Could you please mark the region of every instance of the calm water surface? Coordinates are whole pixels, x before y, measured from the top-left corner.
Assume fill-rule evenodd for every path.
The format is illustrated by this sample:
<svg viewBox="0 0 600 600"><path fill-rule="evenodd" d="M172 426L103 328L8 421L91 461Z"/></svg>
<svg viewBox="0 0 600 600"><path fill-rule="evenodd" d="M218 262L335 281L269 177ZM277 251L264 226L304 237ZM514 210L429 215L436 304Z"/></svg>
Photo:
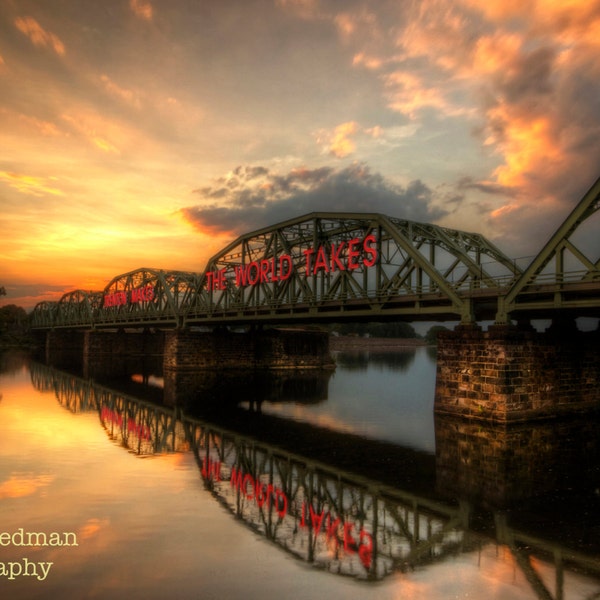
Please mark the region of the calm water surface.
<svg viewBox="0 0 600 600"><path fill-rule="evenodd" d="M149 368L114 380L93 381L36 363L16 354L4 355L0 367L0 598L321 598L516 599L545 598L600 598L600 488L597 423L591 418L507 429L438 418L433 415L435 359L426 348L408 352L381 354L339 354L335 373L246 377L212 373L194 384L204 391L182 401L179 391L190 387Z"/></svg>

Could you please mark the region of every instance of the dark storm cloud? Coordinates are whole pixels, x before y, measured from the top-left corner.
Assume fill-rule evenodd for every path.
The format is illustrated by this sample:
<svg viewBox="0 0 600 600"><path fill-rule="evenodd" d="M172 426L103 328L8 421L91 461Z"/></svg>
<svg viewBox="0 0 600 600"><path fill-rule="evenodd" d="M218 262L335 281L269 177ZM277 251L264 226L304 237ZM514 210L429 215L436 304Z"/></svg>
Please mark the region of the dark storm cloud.
<svg viewBox="0 0 600 600"><path fill-rule="evenodd" d="M233 171L229 179L236 182L232 187L222 187L222 182L217 182L215 188L204 188L195 191L208 203L182 208L183 217L194 226L203 231L242 233L312 212L377 212L417 221L431 222L445 215L445 211L432 205L435 195L432 189L420 181L413 181L405 187L395 184L362 164L355 164L346 168L338 170L328 167L313 169L295 169L284 175L275 174L263 167L240 167ZM218 204L214 203L216 192L222 201Z"/></svg>
<svg viewBox="0 0 600 600"><path fill-rule="evenodd" d="M476 190L491 195L496 195L504 197L510 197L515 195L515 191L508 187L492 182L477 181L470 177L462 177L457 183L457 189L461 191L472 190Z"/></svg>

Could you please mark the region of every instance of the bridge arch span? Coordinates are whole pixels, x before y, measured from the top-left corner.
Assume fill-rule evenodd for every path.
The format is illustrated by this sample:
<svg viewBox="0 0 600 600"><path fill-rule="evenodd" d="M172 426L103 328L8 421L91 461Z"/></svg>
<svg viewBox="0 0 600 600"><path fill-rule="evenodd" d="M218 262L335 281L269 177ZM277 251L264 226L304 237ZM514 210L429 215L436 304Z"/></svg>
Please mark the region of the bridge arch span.
<svg viewBox="0 0 600 600"><path fill-rule="evenodd" d="M149 268L140 268L113 278L103 290L102 306L95 316L95 324L100 326L117 324L121 326L150 324L155 325L176 326L180 325L181 307L189 302L189 297L197 292L199 275L193 272L177 271L167 271Z"/></svg>
<svg viewBox="0 0 600 600"><path fill-rule="evenodd" d="M390 320L460 321L465 324L488 320L505 325L515 319L552 318L559 314L568 318L599 315L600 259L589 255L576 246L574 232L600 208L600 180L597 181L538 255L525 270L482 235L375 213L314 212L242 235L209 260L203 273L142 268L117 276L100 292L77 290L65 294L58 303L38 303L31 316L33 329L103 327L168 327L236 325Z"/></svg>
<svg viewBox="0 0 600 600"><path fill-rule="evenodd" d="M210 260L201 278L201 287L186 310L187 322L210 320L294 320L337 319L433 318L469 321L473 318L473 304L467 294L485 295L487 290L496 292L500 281L509 283L521 272L511 259L481 235L387 216L377 213L334 213L316 212L240 236Z"/></svg>

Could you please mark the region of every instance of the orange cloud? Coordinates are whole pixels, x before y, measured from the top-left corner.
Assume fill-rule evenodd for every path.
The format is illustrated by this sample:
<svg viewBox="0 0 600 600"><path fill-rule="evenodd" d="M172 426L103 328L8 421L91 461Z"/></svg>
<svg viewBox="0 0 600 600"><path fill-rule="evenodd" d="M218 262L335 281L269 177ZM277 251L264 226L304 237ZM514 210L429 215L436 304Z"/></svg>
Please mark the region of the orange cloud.
<svg viewBox="0 0 600 600"><path fill-rule="evenodd" d="M422 78L415 74L404 71L397 71L390 74L385 77L385 82L388 89L389 105L393 110L403 113L412 118L416 118L417 113L424 108L434 108L448 112L453 112L445 98L443 92L437 87L427 84Z"/></svg>
<svg viewBox="0 0 600 600"><path fill-rule="evenodd" d="M590 43L596 45L600 44L598 30L600 17L597 3L586 0L491 0L484 2L477 0L462 0L463 5L483 15L487 20L500 25L506 25L516 21L527 23L526 33L529 35L550 37L565 44L576 43Z"/></svg>
<svg viewBox="0 0 600 600"><path fill-rule="evenodd" d="M398 7L396 23L385 29L380 21L378 38L367 36L358 15L354 19L338 20L334 24L357 43L351 64L380 73L390 108L407 116L415 123L421 120L424 108L437 112L439 118L462 116L472 120L474 132L482 133L484 144L501 163L491 167L487 177L493 184L511 191L511 196L519 198L519 204L577 194L575 182L589 179L597 169L597 111L594 105L595 83L600 75L600 64L597 59L600 42L600 12L598 3L584 0L493 0L483 3L478 0L424 0L416 4ZM506 207L495 216L509 213Z"/></svg>
<svg viewBox="0 0 600 600"><path fill-rule="evenodd" d="M64 195L62 191L48 184L48 178L37 177L18 173L2 171L0 174L0 181L4 182L22 193L37 196L42 196L47 194L58 196Z"/></svg>
<svg viewBox="0 0 600 600"><path fill-rule="evenodd" d="M84 111L80 111L75 114L63 114L62 119L67 123L76 131L87 139L89 143L106 153L113 154L120 154L120 149L117 144L121 144L125 143L125 132L120 128L118 124L110 121L99 115Z"/></svg>
<svg viewBox="0 0 600 600"><path fill-rule="evenodd" d="M345 37L353 35L360 29L366 29L370 31L372 35L376 35L377 29L377 16L363 7L360 12L355 14L345 13L339 13L334 18L334 22L340 34Z"/></svg>
<svg viewBox="0 0 600 600"><path fill-rule="evenodd" d="M519 209L519 205L513 202L502 206L500 208L493 210L490 214L491 219L496 219L500 217L503 217L518 210Z"/></svg>
<svg viewBox="0 0 600 600"><path fill-rule="evenodd" d="M48 47L56 53L61 56L65 54L65 47L62 41L54 34L44 30L38 22L31 17L20 17L15 20L15 25L17 29L27 36L35 46Z"/></svg>
<svg viewBox="0 0 600 600"><path fill-rule="evenodd" d="M137 17L149 21L151 21L153 17L153 9L152 5L148 2L144 0L130 0L130 7L131 9Z"/></svg>
<svg viewBox="0 0 600 600"><path fill-rule="evenodd" d="M141 102L138 94L132 90L121 87L113 81L104 73L100 78L107 92L111 95L137 108L141 108Z"/></svg>
<svg viewBox="0 0 600 600"><path fill-rule="evenodd" d="M338 158L343 158L354 152L356 148L351 136L355 135L358 130L357 122L351 121L339 125L335 128L329 149L330 154Z"/></svg>
<svg viewBox="0 0 600 600"><path fill-rule="evenodd" d="M44 121L27 115L19 115L19 119L28 126L32 128L45 137L55 137L61 135L59 128L53 123L48 121Z"/></svg>
<svg viewBox="0 0 600 600"><path fill-rule="evenodd" d="M353 58L352 62L353 66L362 66L370 70L377 70L381 68L384 63L384 60L378 57L372 56L368 56L363 52L358 52Z"/></svg>
<svg viewBox="0 0 600 600"><path fill-rule="evenodd" d="M488 35L480 37L477 41L473 50L473 59L467 75L479 77L506 73L506 69L510 69L510 65L515 61L518 56L523 44L523 40L522 36L512 33L505 33L501 32L494 35Z"/></svg>
<svg viewBox="0 0 600 600"><path fill-rule="evenodd" d="M532 175L542 176L547 172L562 166L566 151L555 138L553 131L553 124L551 118L543 116L534 118L529 115L518 116L513 113L506 115L506 107L502 105L490 111L490 119L502 121L502 137L496 142L504 158L504 164L500 166L493 172L498 184L509 187L515 187L526 186Z"/></svg>

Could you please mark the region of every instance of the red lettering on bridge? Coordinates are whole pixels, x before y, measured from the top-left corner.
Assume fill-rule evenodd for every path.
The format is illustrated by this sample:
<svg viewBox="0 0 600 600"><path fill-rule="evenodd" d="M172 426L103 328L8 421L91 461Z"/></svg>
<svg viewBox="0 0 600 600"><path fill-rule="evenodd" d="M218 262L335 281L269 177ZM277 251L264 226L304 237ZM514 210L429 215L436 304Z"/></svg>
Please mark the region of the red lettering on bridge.
<svg viewBox="0 0 600 600"><path fill-rule="evenodd" d="M142 287L132 289L129 294L124 290L117 291L104 295L103 300L103 305L105 308L122 306L128 304L128 302L133 303L149 302L154 299L155 295L154 287L150 284Z"/></svg>
<svg viewBox="0 0 600 600"><path fill-rule="evenodd" d="M354 238L348 241L343 241L338 244L332 243L330 247L320 246L316 248L308 248L302 251L304 258L302 266L306 277L314 276L321 272L332 273L337 271L354 270L364 267L373 267L377 263L378 254L375 235L370 234L362 238ZM233 266L233 277L227 277L227 268L205 272L205 286L208 291L226 290L229 282L238 287L255 286L261 284L278 282L287 280L292 274L295 266L292 257L288 254L284 254L278 257L265 258L247 263Z"/></svg>
<svg viewBox="0 0 600 600"><path fill-rule="evenodd" d="M279 281L285 281L291 276L293 269L293 262L291 256L284 254L277 258L273 257L269 259L261 259L260 262L254 261L246 265L237 265L234 267L235 283L237 287L255 286L259 283L273 283Z"/></svg>

